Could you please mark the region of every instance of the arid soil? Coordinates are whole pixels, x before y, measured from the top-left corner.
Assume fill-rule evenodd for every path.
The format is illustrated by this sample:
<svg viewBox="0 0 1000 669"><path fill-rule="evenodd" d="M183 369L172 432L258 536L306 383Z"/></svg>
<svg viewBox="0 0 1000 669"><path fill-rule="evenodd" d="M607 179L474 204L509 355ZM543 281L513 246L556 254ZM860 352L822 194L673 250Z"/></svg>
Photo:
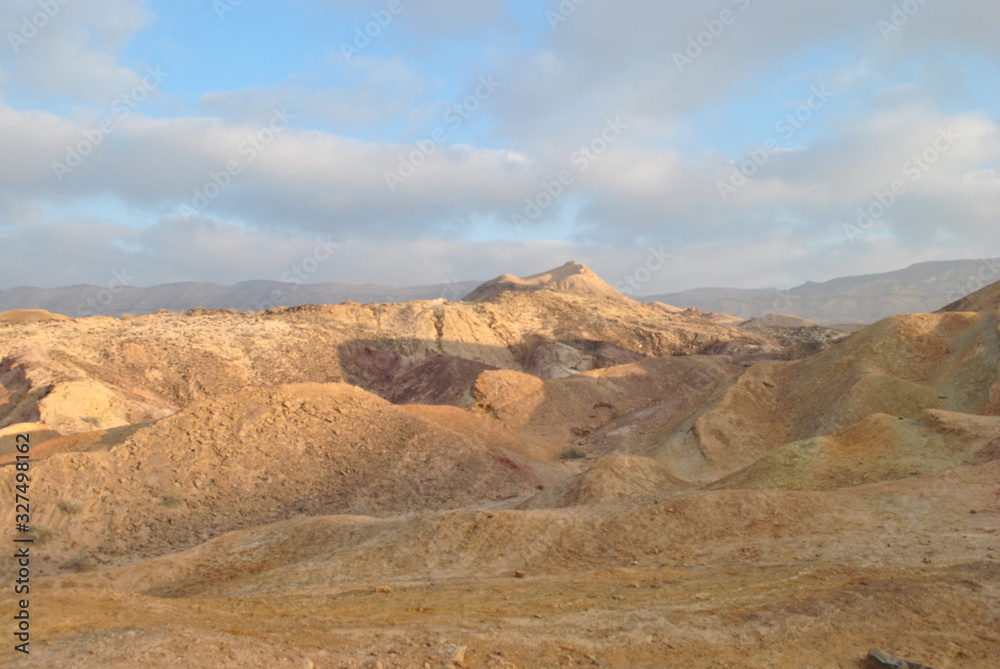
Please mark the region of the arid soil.
<svg viewBox="0 0 1000 669"><path fill-rule="evenodd" d="M499 277L462 302L316 306L257 313L209 312L68 320L0 315L0 478L3 539L13 546L16 434L30 434L32 519L31 656L0 650L0 665L51 667L340 667L359 668L736 667L859 668L871 647L938 669L996 667L1000 649L1000 313L987 294L968 298L978 309L893 317L853 333L776 317L739 328L731 318L618 299L585 267L569 265L526 279ZM0 608L17 609L12 587L3 587Z"/></svg>

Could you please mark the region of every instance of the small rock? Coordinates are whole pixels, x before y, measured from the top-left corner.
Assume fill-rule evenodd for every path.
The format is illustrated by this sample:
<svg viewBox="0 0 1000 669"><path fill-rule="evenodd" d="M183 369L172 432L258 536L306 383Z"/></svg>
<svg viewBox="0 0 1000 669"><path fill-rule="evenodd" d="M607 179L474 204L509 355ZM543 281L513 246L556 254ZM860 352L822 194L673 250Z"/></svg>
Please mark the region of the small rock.
<svg viewBox="0 0 1000 669"><path fill-rule="evenodd" d="M516 578L522 579L526 577L526 573L522 571L516 570L513 575Z"/></svg>
<svg viewBox="0 0 1000 669"><path fill-rule="evenodd" d="M876 649L870 649L868 653L867 660L868 666L874 669L907 669L908 665L907 662Z"/></svg>
<svg viewBox="0 0 1000 669"><path fill-rule="evenodd" d="M871 669L934 669L925 665L907 661L893 656L876 649L870 649L867 657L865 666Z"/></svg>
<svg viewBox="0 0 1000 669"><path fill-rule="evenodd" d="M392 592L391 587L387 586L375 586L372 590L376 593L387 594Z"/></svg>
<svg viewBox="0 0 1000 669"><path fill-rule="evenodd" d="M467 648L466 646L461 646L456 649L452 655L451 661L455 665L459 667L465 667L465 659Z"/></svg>

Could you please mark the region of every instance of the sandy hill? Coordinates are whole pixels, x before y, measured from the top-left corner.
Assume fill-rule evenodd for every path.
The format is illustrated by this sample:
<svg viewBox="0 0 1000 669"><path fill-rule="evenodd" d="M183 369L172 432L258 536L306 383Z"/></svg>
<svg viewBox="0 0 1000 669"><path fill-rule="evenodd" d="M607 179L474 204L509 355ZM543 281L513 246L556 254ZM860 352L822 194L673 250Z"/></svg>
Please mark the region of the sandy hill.
<svg viewBox="0 0 1000 669"><path fill-rule="evenodd" d="M660 420L680 416L701 405L717 388L743 369L743 365L725 356L686 356L654 359L584 373L570 377L545 381L529 375L509 370L486 371L479 376L470 389L469 395L458 403L475 415L488 417L520 435L541 454L553 456L568 448L579 447L589 456L608 455L622 449L628 449L635 429L641 429L649 416L654 415Z"/></svg>
<svg viewBox="0 0 1000 669"><path fill-rule="evenodd" d="M32 660L43 667L202 666L514 669L528 667L858 667L873 646L929 667L995 667L1000 584L1000 315L985 292L964 310L890 317L849 335L795 320L737 329L699 313L556 289L499 290L480 301L314 306L247 314L218 311L7 323L0 327L0 487L12 501L18 484L11 439L31 433L32 587L42 605L32 611ZM13 540L16 509L0 505L1 539ZM16 611L15 593L0 592L0 608Z"/></svg>
<svg viewBox="0 0 1000 669"><path fill-rule="evenodd" d="M467 302L479 302L492 300L507 292L521 292L530 293L538 291L550 291L590 298L626 301L632 300L617 291L601 279L590 268L570 260L562 266L549 271L521 278L509 274L505 274L482 284L462 299Z"/></svg>
<svg viewBox="0 0 1000 669"><path fill-rule="evenodd" d="M817 490L835 489L887 480L900 479L1000 460L1000 417L971 415L939 410L927 410L921 418L901 419L895 415L875 413L836 433L794 442L776 448L747 468L718 482L713 488L739 488Z"/></svg>
<svg viewBox="0 0 1000 669"><path fill-rule="evenodd" d="M13 323L18 324L39 322L57 320L67 320L67 317L57 314L51 313L43 309L17 309L0 312L0 323Z"/></svg>
<svg viewBox="0 0 1000 669"><path fill-rule="evenodd" d="M965 313L899 315L864 329L840 344L814 356L794 362L760 364L746 371L729 387L680 425L669 425L661 441L650 443L657 458L670 463L682 476L714 478L749 465L783 444L836 433L880 413L906 420L921 420L927 410L937 409L975 415L1000 415L1000 349L996 315Z"/></svg>
<svg viewBox="0 0 1000 669"><path fill-rule="evenodd" d="M40 508L33 518L37 528L47 536L48 555L66 562L82 560L95 564L159 555L196 544L221 533L297 516L339 514L380 516L485 503L524 494L551 476L545 464L524 456L515 438L507 440L513 450L455 431L346 384L301 384L246 390L195 404L175 414L96 448L55 453L35 462L34 495L54 502ZM4 485L12 485L13 467L3 470Z"/></svg>

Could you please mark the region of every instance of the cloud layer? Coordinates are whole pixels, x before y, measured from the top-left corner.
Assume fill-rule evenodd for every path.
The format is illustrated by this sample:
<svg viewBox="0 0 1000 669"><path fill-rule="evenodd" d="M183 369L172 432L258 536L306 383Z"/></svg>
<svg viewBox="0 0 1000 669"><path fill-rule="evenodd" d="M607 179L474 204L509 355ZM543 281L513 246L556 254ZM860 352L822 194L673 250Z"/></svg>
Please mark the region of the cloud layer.
<svg viewBox="0 0 1000 669"><path fill-rule="evenodd" d="M587 263L613 284L634 275L652 253L671 257L638 291L652 293L704 285L785 286L805 280L891 269L921 260L996 255L1000 246L1000 131L997 116L995 33L1000 8L987 2L808 2L782 7L756 0L705 2L550 2L545 9L489 1L472 12L452 1L406 4L361 55L345 60L339 39L329 40L310 69L286 68L280 77L228 89L205 89L169 56L200 36L164 34L159 7L140 0L37 2L14 0L0 14L0 207L0 286L99 283L126 267L140 286L187 279L222 282L276 278L323 243L341 245L309 278L415 285L539 270L573 259ZM302 4L301 17L342 16L344 40L387 4L372 3L365 13L341 4ZM281 50L293 36L246 47Z"/></svg>

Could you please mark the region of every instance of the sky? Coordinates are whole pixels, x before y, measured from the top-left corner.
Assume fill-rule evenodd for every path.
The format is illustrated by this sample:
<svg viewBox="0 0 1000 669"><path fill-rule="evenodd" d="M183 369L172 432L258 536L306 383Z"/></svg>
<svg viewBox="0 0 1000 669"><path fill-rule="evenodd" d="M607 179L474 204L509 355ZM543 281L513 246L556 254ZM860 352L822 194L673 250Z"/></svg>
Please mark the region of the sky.
<svg viewBox="0 0 1000 669"><path fill-rule="evenodd" d="M901 268L920 261L1000 256L1000 6L993 0L727 0L684 2L669 0L286 0L3 0L0 11L0 287L128 283L139 287L194 280L228 284L255 279L364 282L406 287L536 273L575 259L630 294L648 295L704 286L779 287Z"/></svg>

